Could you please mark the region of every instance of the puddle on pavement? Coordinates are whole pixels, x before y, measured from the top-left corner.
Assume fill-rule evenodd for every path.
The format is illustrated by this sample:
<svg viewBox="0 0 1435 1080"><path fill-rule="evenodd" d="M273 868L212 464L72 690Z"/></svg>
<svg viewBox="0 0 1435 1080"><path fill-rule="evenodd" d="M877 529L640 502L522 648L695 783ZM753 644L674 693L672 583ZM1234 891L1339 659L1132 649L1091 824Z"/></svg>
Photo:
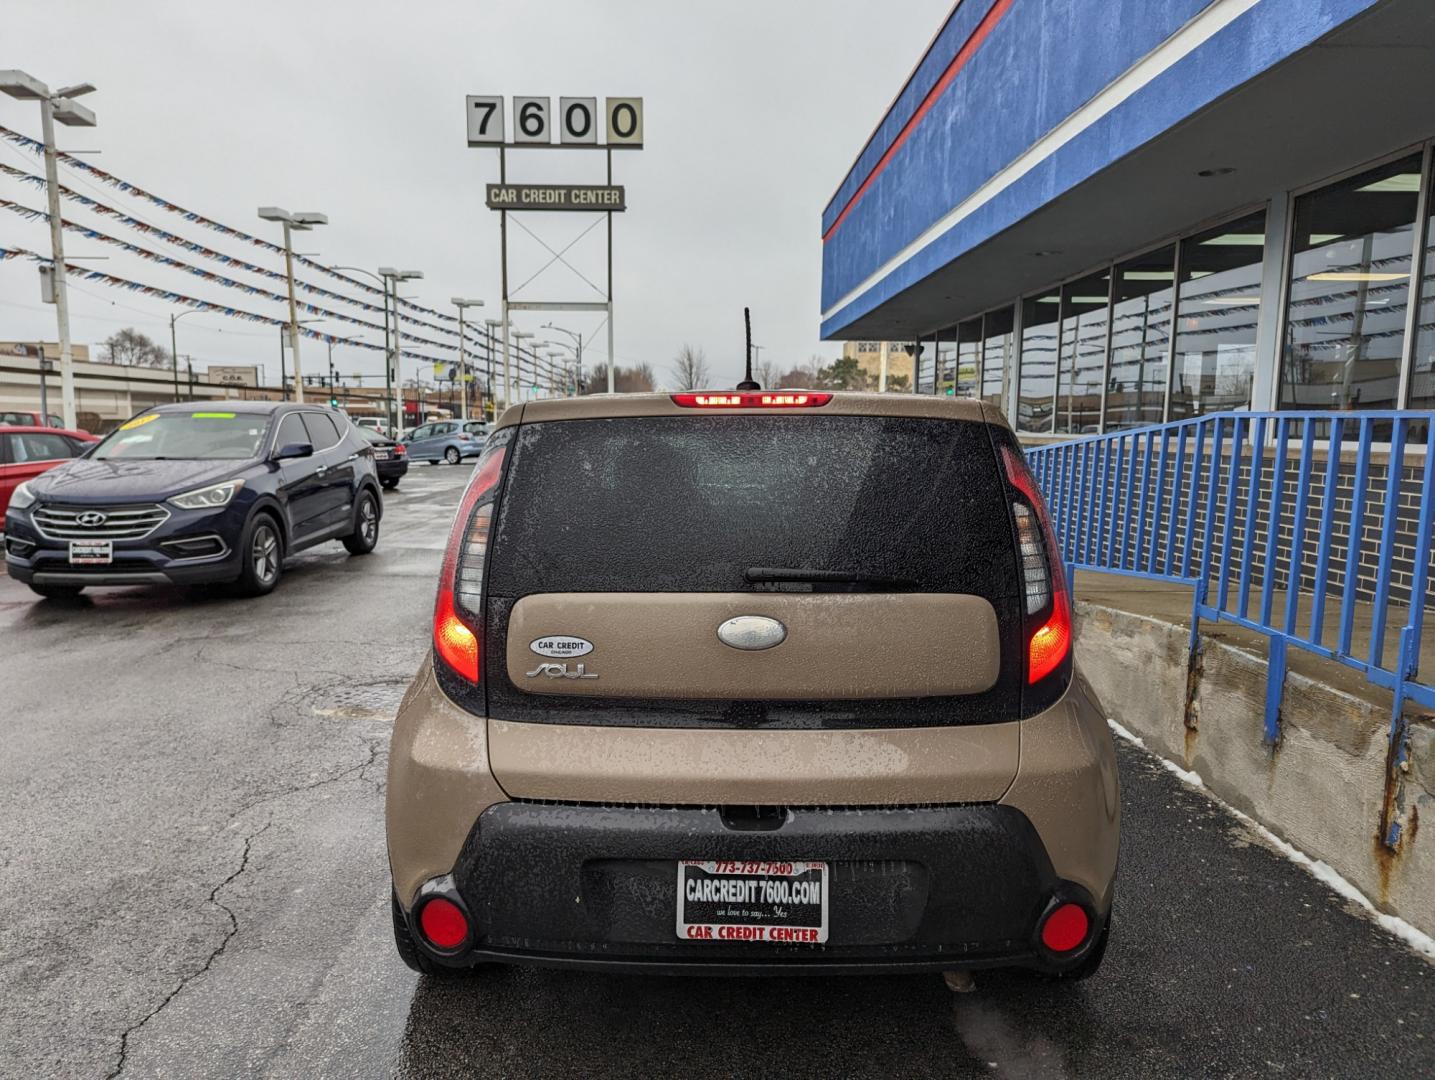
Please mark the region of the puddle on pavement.
<svg viewBox="0 0 1435 1080"><path fill-rule="evenodd" d="M346 685L322 688L313 692L312 713L319 716L393 722L408 684L408 680L368 684Z"/></svg>

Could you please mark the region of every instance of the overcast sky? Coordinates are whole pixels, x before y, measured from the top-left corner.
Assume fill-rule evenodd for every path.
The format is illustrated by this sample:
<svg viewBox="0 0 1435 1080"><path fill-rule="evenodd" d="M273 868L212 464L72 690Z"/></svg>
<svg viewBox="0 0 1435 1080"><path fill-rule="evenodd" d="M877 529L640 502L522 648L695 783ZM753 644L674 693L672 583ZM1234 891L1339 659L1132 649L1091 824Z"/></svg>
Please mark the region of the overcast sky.
<svg viewBox="0 0 1435 1080"><path fill-rule="evenodd" d="M729 385L741 372L743 304L753 307L754 337L782 365L839 349L819 341L820 214L827 199L950 6L950 0L734 0L702 4L664 0L510 0L505 2L172 2L76 0L6 0L2 68L17 67L55 87L86 80L100 88L83 101L99 115L97 129L61 129L61 147L102 150L85 160L185 207L276 242L280 230L254 216L259 204L326 212L331 224L300 237L299 247L328 263L423 269L412 295L446 312L454 294L485 298L491 318L501 295L498 214L483 205L483 184L497 179L497 153L464 145L464 94L547 95L644 97L646 148L615 156L615 182L626 185L629 210L615 218L615 349L620 365L649 361L662 378L683 342L705 349L718 383ZM168 343L170 304L83 281L71 290L73 338L94 345L127 324ZM278 365L278 330L198 313L179 324L181 354L206 362ZM69 234L66 256L106 255L92 267L282 318L283 306L222 288ZM54 308L41 305L34 263L0 262L0 340L55 338ZM62 170L61 183L213 248L280 270L281 259ZM509 155L509 180L602 182L601 151L531 151ZM556 264L514 299L599 299L582 279ZM553 213L518 217L554 248L562 248L594 219L588 215ZM46 227L0 211L0 245L49 253ZM510 228L511 284L528 279L549 256L519 228ZM605 247L601 223L566 256L582 274L603 285ZM64 215L184 260L192 256L70 205ZM0 125L39 137L37 105L0 96ZM562 323L595 336L586 359L601 363L607 344L597 316L565 315ZM376 354L340 347L334 357L342 372L382 372ZM43 208L43 191L0 176L0 197ZM41 172L36 158L0 142L0 162ZM379 341L383 335L336 323L315 328ZM306 342L305 371L321 371L322 345ZM515 316L534 329L552 316Z"/></svg>

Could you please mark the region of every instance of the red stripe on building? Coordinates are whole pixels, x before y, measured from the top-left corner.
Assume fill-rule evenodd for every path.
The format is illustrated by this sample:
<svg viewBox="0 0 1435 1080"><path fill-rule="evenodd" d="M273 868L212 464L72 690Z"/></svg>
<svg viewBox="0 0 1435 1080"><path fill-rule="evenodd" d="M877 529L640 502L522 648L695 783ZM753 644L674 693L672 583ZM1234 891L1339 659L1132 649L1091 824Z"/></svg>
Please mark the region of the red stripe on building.
<svg viewBox="0 0 1435 1080"><path fill-rule="evenodd" d="M940 78L927 94L888 148L844 206L840 213L822 237L824 244L843 222L932 107L943 92L948 88L1011 6L1015 0L997 0L958 51Z"/></svg>

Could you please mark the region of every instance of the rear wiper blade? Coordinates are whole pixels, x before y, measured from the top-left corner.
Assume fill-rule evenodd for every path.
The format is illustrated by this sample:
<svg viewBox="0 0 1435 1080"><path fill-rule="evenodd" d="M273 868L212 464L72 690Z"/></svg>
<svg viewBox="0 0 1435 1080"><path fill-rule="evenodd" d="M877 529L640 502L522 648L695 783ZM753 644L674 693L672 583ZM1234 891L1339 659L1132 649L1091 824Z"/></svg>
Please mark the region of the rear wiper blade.
<svg viewBox="0 0 1435 1080"><path fill-rule="evenodd" d="M748 567L743 574L748 583L779 583L784 582L818 584L846 584L884 586L895 588L914 588L918 582L908 578L844 571L802 568L774 567Z"/></svg>

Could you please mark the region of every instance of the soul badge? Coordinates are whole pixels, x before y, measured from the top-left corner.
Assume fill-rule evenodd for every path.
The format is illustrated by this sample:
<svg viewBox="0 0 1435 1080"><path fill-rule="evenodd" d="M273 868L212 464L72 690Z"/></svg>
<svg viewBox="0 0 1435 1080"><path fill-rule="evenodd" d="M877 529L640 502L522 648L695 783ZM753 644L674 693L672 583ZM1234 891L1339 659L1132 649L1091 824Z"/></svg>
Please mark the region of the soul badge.
<svg viewBox="0 0 1435 1080"><path fill-rule="evenodd" d="M570 671L568 664L549 663L541 664L534 670L526 673L528 678L532 678L542 675L552 678L585 679L595 679L599 677L596 673L586 673L584 663L580 662L575 665L576 670Z"/></svg>

